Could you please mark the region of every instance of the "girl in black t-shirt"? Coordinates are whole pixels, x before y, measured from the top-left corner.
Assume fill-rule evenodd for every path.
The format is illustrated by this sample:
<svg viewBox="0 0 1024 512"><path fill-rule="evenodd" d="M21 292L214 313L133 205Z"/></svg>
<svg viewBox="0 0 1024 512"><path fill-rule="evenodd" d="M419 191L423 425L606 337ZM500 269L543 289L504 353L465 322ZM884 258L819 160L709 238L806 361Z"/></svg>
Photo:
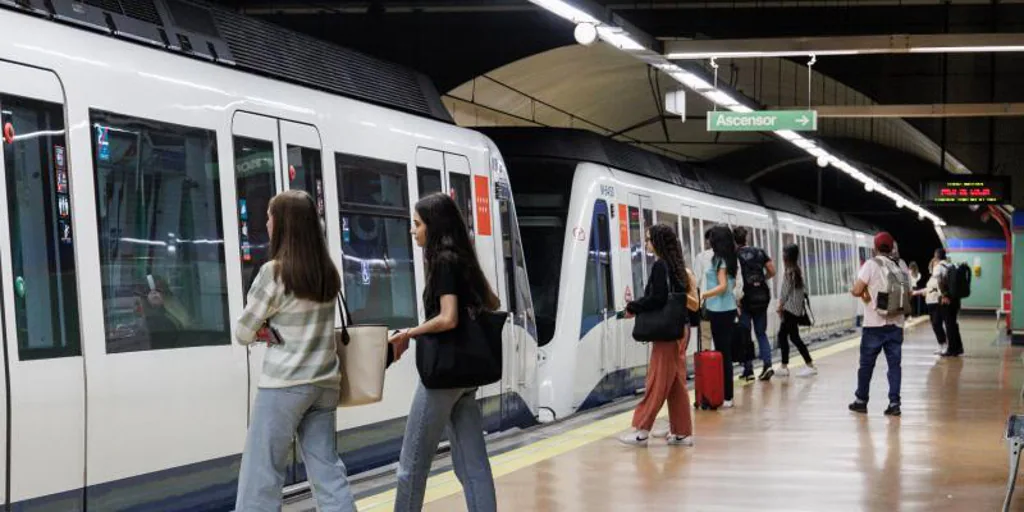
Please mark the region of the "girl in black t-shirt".
<svg viewBox="0 0 1024 512"><path fill-rule="evenodd" d="M422 507L427 477L441 437L447 427L456 474L463 486L468 510L472 512L496 511L494 484L483 435L483 422L481 408L475 398L476 388L452 389L427 389L420 383L417 388L406 426L397 474L398 484L394 511L419 511ZM460 309L496 311L500 303L483 274L470 238L469 231L454 201L446 194L436 193L423 198L416 204L411 232L418 246L423 249L426 278L423 300L427 321L420 325L393 335L390 342L401 345L420 335L452 330L458 325Z"/></svg>

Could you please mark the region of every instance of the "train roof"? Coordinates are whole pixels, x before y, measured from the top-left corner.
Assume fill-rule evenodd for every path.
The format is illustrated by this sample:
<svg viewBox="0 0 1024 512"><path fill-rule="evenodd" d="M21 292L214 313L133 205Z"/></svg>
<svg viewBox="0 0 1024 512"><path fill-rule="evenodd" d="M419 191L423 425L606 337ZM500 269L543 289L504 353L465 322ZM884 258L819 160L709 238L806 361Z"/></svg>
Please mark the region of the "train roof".
<svg viewBox="0 0 1024 512"><path fill-rule="evenodd" d="M835 225L848 227L856 231L873 232L872 226L858 219L795 198L771 189L757 188L710 168L696 166L647 151L588 130L544 127L489 127L477 129L493 140L506 158L549 158L597 163L635 174L695 190L754 204Z"/></svg>
<svg viewBox="0 0 1024 512"><path fill-rule="evenodd" d="M93 31L174 53L355 99L448 123L453 121L433 83L427 76L400 65L388 62L228 10L203 3L185 0L83 0L0 0L0 6L44 17L50 20Z"/></svg>

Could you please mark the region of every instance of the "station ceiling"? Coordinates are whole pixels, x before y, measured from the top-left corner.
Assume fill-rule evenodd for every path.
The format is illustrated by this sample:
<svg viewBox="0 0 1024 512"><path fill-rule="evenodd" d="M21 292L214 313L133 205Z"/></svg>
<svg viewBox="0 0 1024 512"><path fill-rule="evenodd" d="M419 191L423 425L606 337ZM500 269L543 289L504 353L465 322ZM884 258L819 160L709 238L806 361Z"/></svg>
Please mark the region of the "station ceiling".
<svg viewBox="0 0 1024 512"><path fill-rule="evenodd" d="M931 231L929 227L831 168L821 172L814 162L772 137L759 134L708 134L703 117L713 106L697 94L688 94L687 121L663 115L662 93L682 87L656 70L605 44L582 47L574 41L572 24L522 0L329 0L320 2L297 0L218 0L221 4L286 27L416 69L432 77L457 121L463 125L539 125L584 127L678 159L705 161L728 174L845 212L899 232ZM764 106L983 103L1024 102L1024 53L966 53L958 54L906 54L818 57L810 76L809 98L807 57L719 60L719 79ZM682 1L653 0L632 2L596 0L635 26L657 38L723 39L894 34L1024 33L1024 2L1017 0L979 1L974 0ZM1024 178L1024 116L951 118L822 119L816 136L906 196L917 199L922 181L943 176L942 167ZM1002 237L1000 228L964 207L931 209L952 224L971 233ZM1015 203L1024 206L1023 179L1016 179Z"/></svg>

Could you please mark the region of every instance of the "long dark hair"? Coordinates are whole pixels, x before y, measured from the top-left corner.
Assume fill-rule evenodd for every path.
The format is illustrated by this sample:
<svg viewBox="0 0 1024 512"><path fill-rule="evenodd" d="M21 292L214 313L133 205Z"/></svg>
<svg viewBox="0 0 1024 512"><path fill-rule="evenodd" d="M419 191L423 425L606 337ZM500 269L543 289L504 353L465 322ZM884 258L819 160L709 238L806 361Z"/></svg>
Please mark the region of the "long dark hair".
<svg viewBox="0 0 1024 512"><path fill-rule="evenodd" d="M792 275L794 289L804 289L804 282L801 268L799 264L799 247L795 244L789 244L783 248L783 260L786 268L786 272Z"/></svg>
<svg viewBox="0 0 1024 512"><path fill-rule="evenodd" d="M726 265L727 276L735 277L737 275L738 265L736 246L733 234L730 228L724 225L718 225L711 228L710 235L710 243L714 256L713 260L724 261Z"/></svg>
<svg viewBox="0 0 1024 512"><path fill-rule="evenodd" d="M656 224L649 228L648 233L654 250L657 256L668 264L670 270L682 286L682 292L688 290L689 286L685 263L682 254L682 250L680 242L674 230L669 226L662 224Z"/></svg>
<svg viewBox="0 0 1024 512"><path fill-rule="evenodd" d="M333 301L341 286L340 276L330 256L315 203L309 194L300 190L289 190L272 197L268 208L273 219L270 248L270 259L276 262L275 277L282 281L286 293L290 293L299 298L323 303Z"/></svg>
<svg viewBox="0 0 1024 512"><path fill-rule="evenodd" d="M436 303L439 299L435 292L435 272L440 266L445 265L458 270L458 279L469 286L464 290L469 293L469 297L460 297L468 304L460 304L460 308L496 310L500 305L500 300L491 288L483 273L469 235L469 231L456 204L447 194L435 193L424 197L416 203L415 210L426 227L427 237L424 249L424 258L426 270L426 284L423 296L424 303Z"/></svg>

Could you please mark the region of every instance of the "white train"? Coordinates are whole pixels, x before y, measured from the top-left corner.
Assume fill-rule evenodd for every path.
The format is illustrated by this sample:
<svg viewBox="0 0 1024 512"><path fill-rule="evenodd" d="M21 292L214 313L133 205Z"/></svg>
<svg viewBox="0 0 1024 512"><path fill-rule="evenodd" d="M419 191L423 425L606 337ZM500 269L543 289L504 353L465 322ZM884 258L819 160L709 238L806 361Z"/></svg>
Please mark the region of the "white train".
<svg viewBox="0 0 1024 512"><path fill-rule="evenodd" d="M232 507L251 398L260 372L261 351L232 344L231 331L242 310L247 277L266 252L265 212L268 199L279 189L304 188L318 200L355 319L401 327L421 321L421 252L414 250L408 231L412 205L422 194L445 189L464 207L484 269L513 317L513 328L506 329L505 380L479 391L489 431L535 422L535 344L528 285L508 181L497 149L480 133L453 126L428 80L409 71L228 12L174 0L126 0L98 3L65 0L0 2L0 73L4 180L0 180L0 265L3 377L0 381L0 501L10 510L224 510ZM338 411L340 450L353 473L396 460L417 374L412 356L390 368L383 403ZM301 461L294 460L288 483L303 481Z"/></svg>
<svg viewBox="0 0 1024 512"><path fill-rule="evenodd" d="M851 329L858 323L858 303L848 293L856 269L869 253L871 226L801 202L769 190L754 191L750 186L585 131L541 128L490 128L481 130L498 144L509 167L531 285L539 342L538 374L540 421L551 421L632 393L643 387L649 347L631 340L632 320L614 318L630 298L643 291L653 256L645 252L643 241L646 228L656 222L674 226L682 241L688 267L703 248L703 233L713 225L747 226L753 236L749 243L766 249L782 272L780 247L792 243L800 244L816 325L805 334L812 339ZM770 314L769 337L777 331L778 318Z"/></svg>

